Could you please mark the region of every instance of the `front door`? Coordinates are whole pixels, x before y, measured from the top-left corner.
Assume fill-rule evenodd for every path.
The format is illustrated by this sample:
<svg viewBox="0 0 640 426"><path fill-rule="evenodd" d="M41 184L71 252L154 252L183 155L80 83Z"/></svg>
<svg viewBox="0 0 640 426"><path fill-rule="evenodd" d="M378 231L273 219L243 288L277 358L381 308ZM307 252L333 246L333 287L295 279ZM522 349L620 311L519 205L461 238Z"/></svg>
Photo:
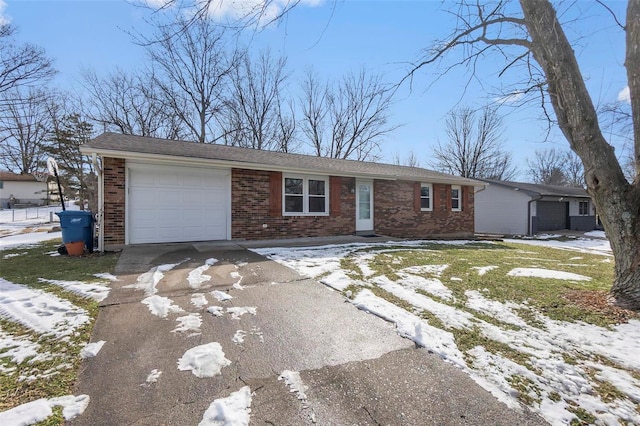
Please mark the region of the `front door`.
<svg viewBox="0 0 640 426"><path fill-rule="evenodd" d="M373 181L360 180L356 180L356 231L374 231L373 216Z"/></svg>

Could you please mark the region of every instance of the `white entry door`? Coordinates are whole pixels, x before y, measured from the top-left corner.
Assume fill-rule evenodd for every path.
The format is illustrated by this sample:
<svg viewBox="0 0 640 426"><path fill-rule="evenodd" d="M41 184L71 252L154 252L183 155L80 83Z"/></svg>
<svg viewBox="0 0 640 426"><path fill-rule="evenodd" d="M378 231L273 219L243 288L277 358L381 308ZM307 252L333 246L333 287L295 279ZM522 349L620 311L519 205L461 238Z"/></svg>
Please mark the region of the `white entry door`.
<svg viewBox="0 0 640 426"><path fill-rule="evenodd" d="M356 179L356 231L374 231L373 214L373 181L362 180Z"/></svg>

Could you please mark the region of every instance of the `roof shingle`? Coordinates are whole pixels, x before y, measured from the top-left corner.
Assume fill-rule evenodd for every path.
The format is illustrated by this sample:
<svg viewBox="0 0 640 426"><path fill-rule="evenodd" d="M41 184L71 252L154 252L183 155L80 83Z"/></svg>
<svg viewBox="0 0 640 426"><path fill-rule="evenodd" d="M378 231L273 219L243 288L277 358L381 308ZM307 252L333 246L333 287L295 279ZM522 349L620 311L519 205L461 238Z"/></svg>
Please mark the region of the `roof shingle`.
<svg viewBox="0 0 640 426"><path fill-rule="evenodd" d="M88 154L93 153L120 158L131 158L135 154L152 157L187 158L206 160L213 162L227 162L236 167L260 169L309 171L315 173L422 181L463 185L486 186L483 182L451 175L421 168L352 160L347 160L235 147L223 145L198 143L119 134L107 132L95 138L81 147L82 152Z"/></svg>

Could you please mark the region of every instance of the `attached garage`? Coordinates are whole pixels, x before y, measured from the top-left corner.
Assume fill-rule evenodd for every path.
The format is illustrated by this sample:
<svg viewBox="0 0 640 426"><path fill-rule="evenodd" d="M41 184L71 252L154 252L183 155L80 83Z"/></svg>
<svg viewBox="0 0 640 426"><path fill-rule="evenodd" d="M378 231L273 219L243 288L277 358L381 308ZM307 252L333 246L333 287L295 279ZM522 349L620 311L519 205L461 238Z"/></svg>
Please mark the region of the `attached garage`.
<svg viewBox="0 0 640 426"><path fill-rule="evenodd" d="M181 242L230 239L230 170L203 167L163 165L127 162L127 239L129 244L151 243Z"/></svg>
<svg viewBox="0 0 640 426"><path fill-rule="evenodd" d="M551 231L568 229L567 219L569 214L569 206L568 202L552 201L538 201L536 208L538 221L537 231Z"/></svg>

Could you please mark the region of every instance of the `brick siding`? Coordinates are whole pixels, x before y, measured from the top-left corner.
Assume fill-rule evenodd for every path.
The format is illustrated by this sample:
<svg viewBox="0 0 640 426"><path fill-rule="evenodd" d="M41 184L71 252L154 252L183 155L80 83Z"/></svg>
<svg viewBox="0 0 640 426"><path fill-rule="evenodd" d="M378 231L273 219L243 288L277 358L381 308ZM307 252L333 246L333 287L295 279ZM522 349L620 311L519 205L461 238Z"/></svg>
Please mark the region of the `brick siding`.
<svg viewBox="0 0 640 426"><path fill-rule="evenodd" d="M125 242L125 160L117 158L105 157L103 163L104 191L104 245L106 250L121 248Z"/></svg>
<svg viewBox="0 0 640 426"><path fill-rule="evenodd" d="M355 178L338 177L341 187L339 200L340 204L339 213L334 213L339 210L331 207L331 216L283 216L281 212L275 214L270 211L270 172L244 169L232 169L232 239L266 239L349 235L355 233Z"/></svg>
<svg viewBox="0 0 640 426"><path fill-rule="evenodd" d="M433 211L418 211L414 208L416 182L375 180L374 185L374 227L377 234L403 238L466 237L474 234L474 225L473 188L469 187L462 191L467 200L461 200L462 211L450 211L450 185L433 184Z"/></svg>
<svg viewBox="0 0 640 426"><path fill-rule="evenodd" d="M262 171L233 168L231 181L232 199L232 216L231 233L232 239L244 239L248 240L346 235L355 234L355 178L343 177L331 177L331 185L340 184L340 194L330 192L330 216L283 216L281 212L274 212L270 200L270 180L273 174L268 171ZM473 187L463 188L461 204L464 211L450 212L450 185L433 184L433 212L423 212L415 208L416 182L374 180L374 226L376 234L405 238L467 237L474 233ZM103 165L104 177L104 244L106 250L120 248L125 244L125 159L105 157Z"/></svg>

